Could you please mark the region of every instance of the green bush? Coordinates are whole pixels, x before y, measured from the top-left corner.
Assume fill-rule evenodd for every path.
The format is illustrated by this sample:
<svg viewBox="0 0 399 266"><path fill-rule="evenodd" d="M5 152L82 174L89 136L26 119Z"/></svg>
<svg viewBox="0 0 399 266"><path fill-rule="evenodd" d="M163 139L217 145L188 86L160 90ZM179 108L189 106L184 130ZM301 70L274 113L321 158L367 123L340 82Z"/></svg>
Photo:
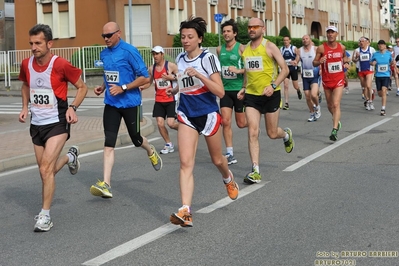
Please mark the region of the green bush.
<svg viewBox="0 0 399 266"><path fill-rule="evenodd" d="M211 33L205 33L204 38L202 44L203 47L217 47L219 44L219 34ZM176 34L174 37L173 42L173 47L182 47L181 41L180 38L180 34ZM221 45L222 44L224 43L224 40L222 36L220 36Z"/></svg>
<svg viewBox="0 0 399 266"><path fill-rule="evenodd" d="M276 45L277 41L277 37L275 36L264 36L264 38L265 38L273 43L275 43Z"/></svg>
<svg viewBox="0 0 399 266"><path fill-rule="evenodd" d="M356 69L356 65L352 63L350 67L347 72L347 75L349 79L357 79L358 77Z"/></svg>
<svg viewBox="0 0 399 266"><path fill-rule="evenodd" d="M238 28L237 41L243 44L247 44L250 41L248 33L248 20L244 19L245 20L242 20L241 19L237 21Z"/></svg>

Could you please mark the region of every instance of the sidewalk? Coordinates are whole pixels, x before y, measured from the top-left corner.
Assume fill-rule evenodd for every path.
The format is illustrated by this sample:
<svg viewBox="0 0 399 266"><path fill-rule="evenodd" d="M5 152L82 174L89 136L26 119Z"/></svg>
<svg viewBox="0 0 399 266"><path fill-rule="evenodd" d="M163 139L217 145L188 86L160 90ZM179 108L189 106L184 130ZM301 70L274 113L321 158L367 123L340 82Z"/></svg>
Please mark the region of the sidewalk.
<svg viewBox="0 0 399 266"><path fill-rule="evenodd" d="M21 123L18 120L18 115L0 115L0 136L2 140L0 143L0 172L36 164L36 159L34 155L33 146L29 133L29 122ZM94 117L85 115L85 112L78 112L78 123L72 125L70 139L67 141L62 154L67 152L70 146L74 145L78 145L81 153L85 153L97 150L102 150L104 143L104 137L102 120L102 116ZM122 121L117 141L117 146L128 145L132 144L124 123ZM150 117L144 117L141 123L141 132L143 136L147 136L154 132L155 128ZM0 96L15 97L20 97L20 91L8 91L0 90ZM150 88L143 92L143 98L153 98L153 89ZM69 101L75 96L76 90L69 90L68 95ZM94 94L93 89L89 89L88 93L86 97L101 97Z"/></svg>

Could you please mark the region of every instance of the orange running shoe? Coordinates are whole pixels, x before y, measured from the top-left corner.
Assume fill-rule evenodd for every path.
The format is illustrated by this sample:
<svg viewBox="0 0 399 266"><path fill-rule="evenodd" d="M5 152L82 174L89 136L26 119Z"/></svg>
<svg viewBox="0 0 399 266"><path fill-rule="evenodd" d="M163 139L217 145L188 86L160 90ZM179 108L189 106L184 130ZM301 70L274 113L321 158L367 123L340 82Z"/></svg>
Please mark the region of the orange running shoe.
<svg viewBox="0 0 399 266"><path fill-rule="evenodd" d="M180 207L177 213L173 213L170 217L170 221L172 224L179 225L183 227L192 227L193 225L191 212L190 214L188 207Z"/></svg>
<svg viewBox="0 0 399 266"><path fill-rule="evenodd" d="M229 197L233 200L237 199L239 193L239 189L238 185L234 180L234 178L232 173L229 169L230 175L232 180L229 183L225 184L227 192Z"/></svg>

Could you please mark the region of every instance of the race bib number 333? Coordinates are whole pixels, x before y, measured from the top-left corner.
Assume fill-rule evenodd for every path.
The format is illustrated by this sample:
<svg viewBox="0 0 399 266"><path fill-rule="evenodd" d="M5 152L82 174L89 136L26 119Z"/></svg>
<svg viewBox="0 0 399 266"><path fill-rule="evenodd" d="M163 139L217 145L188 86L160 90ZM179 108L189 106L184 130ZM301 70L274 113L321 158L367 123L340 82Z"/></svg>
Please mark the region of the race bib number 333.
<svg viewBox="0 0 399 266"><path fill-rule="evenodd" d="M30 92L30 102L31 106L33 106L37 108L53 108L54 106L54 95L53 90L49 89L31 89Z"/></svg>

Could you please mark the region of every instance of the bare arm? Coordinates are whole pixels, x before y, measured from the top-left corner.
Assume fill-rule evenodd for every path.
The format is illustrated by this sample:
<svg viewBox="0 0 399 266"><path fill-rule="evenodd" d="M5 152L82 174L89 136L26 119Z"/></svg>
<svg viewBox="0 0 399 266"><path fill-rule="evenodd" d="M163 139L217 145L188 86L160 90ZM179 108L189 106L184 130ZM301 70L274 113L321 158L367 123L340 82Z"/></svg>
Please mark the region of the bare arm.
<svg viewBox="0 0 399 266"><path fill-rule="evenodd" d="M86 85L80 77L77 82L74 85L77 90L75 97L70 106L75 106L76 108L80 106L86 96L88 89ZM71 124L78 122L78 118L76 113L73 107L69 107L67 110L66 115L66 119L68 123L73 123Z"/></svg>
<svg viewBox="0 0 399 266"><path fill-rule="evenodd" d="M281 70L279 74L274 82L277 86L281 84L287 76L289 72L288 66L287 65L277 46L273 43L271 42L267 42L267 51L268 55L276 61Z"/></svg>
<svg viewBox="0 0 399 266"><path fill-rule="evenodd" d="M243 74L245 73L245 69L244 67L239 69L235 68L237 67L231 66L230 66L228 70L231 72L238 74ZM239 51L240 57L245 49L245 45L241 44L240 43Z"/></svg>
<svg viewBox="0 0 399 266"><path fill-rule="evenodd" d="M177 77L178 71L177 65L171 62L168 62L168 72L167 74L163 74L162 77L165 80L172 81L170 82L177 81Z"/></svg>
<svg viewBox="0 0 399 266"><path fill-rule="evenodd" d="M323 63L325 62L325 57L322 57L322 56L324 52L324 47L325 46L322 45L318 46L316 51L316 55L313 61L313 66L315 67L319 66Z"/></svg>
<svg viewBox="0 0 399 266"><path fill-rule="evenodd" d="M343 53L343 63L345 68L349 68L349 62L350 62L349 58L346 53L346 48L345 46L341 44L342 49Z"/></svg>
<svg viewBox="0 0 399 266"><path fill-rule="evenodd" d="M22 103L22 109L19 115L19 122L24 123L28 115L28 106L29 102L30 90L29 86L27 82L23 82L21 89Z"/></svg>
<svg viewBox="0 0 399 266"><path fill-rule="evenodd" d="M296 55L295 62L297 66L300 60L300 49L296 49Z"/></svg>
<svg viewBox="0 0 399 266"><path fill-rule="evenodd" d="M359 60L358 55L358 53L356 49L353 51L352 57L352 61L355 62L357 62Z"/></svg>
<svg viewBox="0 0 399 266"><path fill-rule="evenodd" d="M293 66L297 66L299 61L298 55L299 49L296 48L298 47L293 46L293 50L296 55L295 59L291 61L290 65L291 64Z"/></svg>
<svg viewBox="0 0 399 266"><path fill-rule="evenodd" d="M216 52L219 59L220 59L221 46L219 46L216 48Z"/></svg>
<svg viewBox="0 0 399 266"><path fill-rule="evenodd" d="M141 90L144 90L150 87L153 82L153 75L152 77L153 70L153 66L150 66L148 69L149 76L150 80L149 82L141 86L139 86L140 91Z"/></svg>

